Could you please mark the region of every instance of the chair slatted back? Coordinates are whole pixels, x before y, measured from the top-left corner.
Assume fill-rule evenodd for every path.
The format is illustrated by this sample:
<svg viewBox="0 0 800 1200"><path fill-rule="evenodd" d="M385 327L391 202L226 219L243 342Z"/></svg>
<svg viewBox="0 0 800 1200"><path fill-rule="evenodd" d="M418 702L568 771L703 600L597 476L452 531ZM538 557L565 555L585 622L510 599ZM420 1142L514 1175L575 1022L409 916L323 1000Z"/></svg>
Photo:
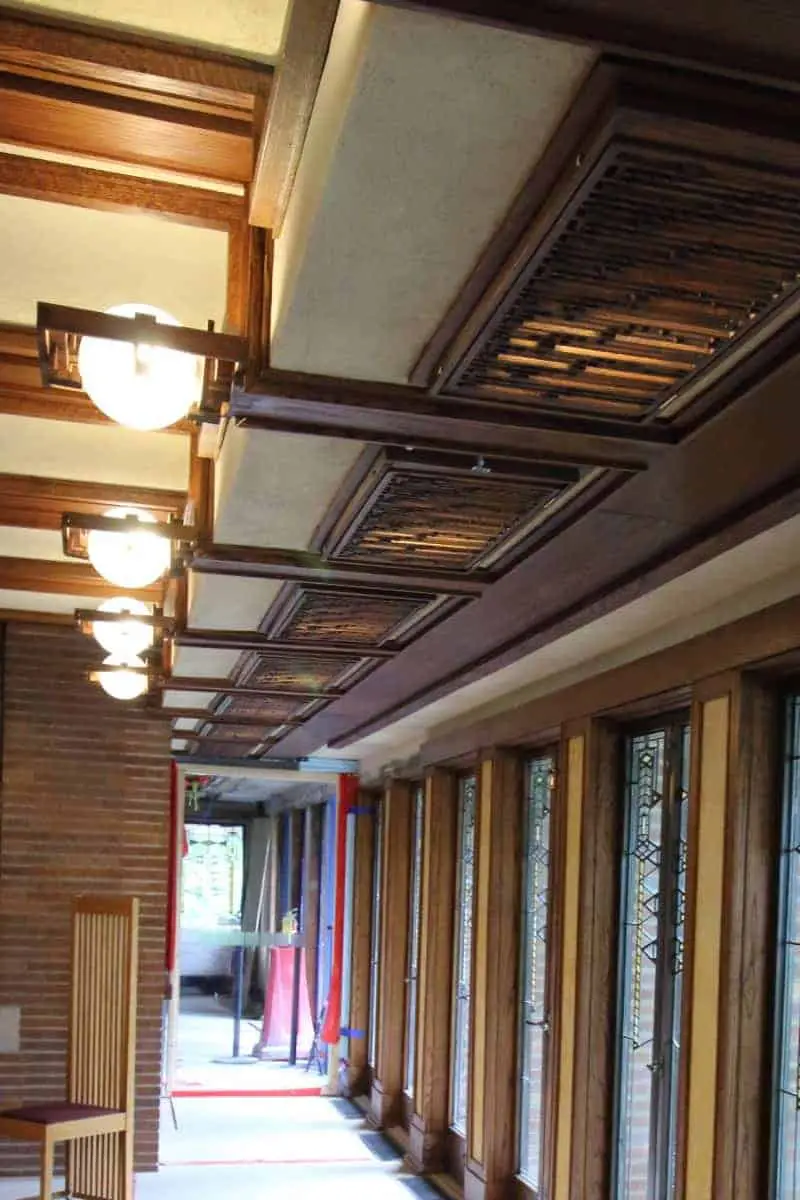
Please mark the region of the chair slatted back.
<svg viewBox="0 0 800 1200"><path fill-rule="evenodd" d="M73 903L71 994L67 1088L70 1101L132 1112L134 1099L139 900L131 897L123 898L80 896Z"/></svg>

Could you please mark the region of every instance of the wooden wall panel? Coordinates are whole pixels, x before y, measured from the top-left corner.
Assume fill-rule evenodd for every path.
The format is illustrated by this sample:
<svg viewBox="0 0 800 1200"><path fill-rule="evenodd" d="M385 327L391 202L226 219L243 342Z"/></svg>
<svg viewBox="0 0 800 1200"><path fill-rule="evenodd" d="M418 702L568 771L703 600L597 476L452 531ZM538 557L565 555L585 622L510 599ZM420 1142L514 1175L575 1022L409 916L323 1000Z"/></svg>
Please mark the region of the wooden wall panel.
<svg viewBox="0 0 800 1200"><path fill-rule="evenodd" d="M693 773L691 792L694 812L690 827L688 872L690 876L688 949L690 968L684 1013L689 1019L683 1066L686 1078L684 1200L708 1200L712 1196L716 1121L721 949L724 898L725 840L730 738L731 698L727 692L695 703L692 717Z"/></svg>
<svg viewBox="0 0 800 1200"><path fill-rule="evenodd" d="M519 1018L519 957L522 868L522 765L519 756L498 752L481 763L478 816L478 846L474 973L473 978L474 1014L471 1063L472 1079L464 1192L465 1200L499 1200L509 1192L516 1168L517 1041Z"/></svg>
<svg viewBox="0 0 800 1200"><path fill-rule="evenodd" d="M356 821L353 891L353 916L350 970L350 1032L348 1056L350 1086L355 1094L362 1094L368 1088L368 1042L371 934L375 824L372 793L362 791L359 796L358 811L353 819Z"/></svg>
<svg viewBox="0 0 800 1200"><path fill-rule="evenodd" d="M565 767L562 795L564 833L562 845L563 861L560 901L562 910L560 946L554 947L554 952L560 955L560 994L557 998L559 1009L556 1084L556 1105L554 1179L552 1193L554 1200L573 1200L570 1188L570 1168L573 1140L573 1089L575 1069L577 989L578 982L582 825L585 785L586 736L582 733L567 738L564 757Z"/></svg>
<svg viewBox="0 0 800 1200"><path fill-rule="evenodd" d="M382 888L380 922L379 1021L375 1073L372 1083L370 1102L370 1118L378 1128L391 1125L400 1119L403 1087L403 1035L405 1004L406 951L409 904L409 877L412 803L411 786L405 781L391 781L385 792L382 855Z"/></svg>
<svg viewBox="0 0 800 1200"><path fill-rule="evenodd" d="M616 729L603 721L590 721L586 731L586 783L583 813L576 1008L571 1195L586 1200L602 1200L608 1193L610 1173L610 1149L615 1046L614 1035L617 993L616 937L619 918L618 884L620 857L621 808L619 738Z"/></svg>
<svg viewBox="0 0 800 1200"><path fill-rule="evenodd" d="M453 773L436 768L426 778L421 896L420 958L418 971L417 1066L414 1106L409 1129L409 1160L413 1169L426 1172L441 1171L446 1164L449 1115L451 1009L454 924L454 902L457 844L457 780Z"/></svg>

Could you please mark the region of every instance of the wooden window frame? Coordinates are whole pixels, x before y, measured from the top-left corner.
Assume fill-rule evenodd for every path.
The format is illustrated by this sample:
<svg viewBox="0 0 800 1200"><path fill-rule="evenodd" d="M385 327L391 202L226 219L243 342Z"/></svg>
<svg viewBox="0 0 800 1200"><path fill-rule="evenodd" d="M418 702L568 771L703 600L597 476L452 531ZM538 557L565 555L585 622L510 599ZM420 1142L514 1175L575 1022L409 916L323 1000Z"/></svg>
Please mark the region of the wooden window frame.
<svg viewBox="0 0 800 1200"><path fill-rule="evenodd" d="M409 1100L413 1100L416 1082L417 1021L419 1009L419 979L421 928L422 870L424 849L425 787L423 782L412 783L412 801L408 920L404 1042L404 1093Z"/></svg>
<svg viewBox="0 0 800 1200"><path fill-rule="evenodd" d="M470 1023L472 1016L473 992L472 978L474 971L474 929L476 885L477 833L478 799L480 780L479 768L473 770L459 772L457 778L457 849L454 900L454 918L451 993L450 1078L448 1106L448 1121L451 1134L466 1143L470 1106L470 1056L471 1034ZM457 1124L454 1113L456 1072L458 1062L456 1041L459 1028L458 986L461 973L459 956L461 948L464 911L463 890L464 851L463 816L463 789L471 780L473 789L472 876L470 956L469 968L470 990L466 998L467 1005L465 1084L466 1089L463 1126Z"/></svg>

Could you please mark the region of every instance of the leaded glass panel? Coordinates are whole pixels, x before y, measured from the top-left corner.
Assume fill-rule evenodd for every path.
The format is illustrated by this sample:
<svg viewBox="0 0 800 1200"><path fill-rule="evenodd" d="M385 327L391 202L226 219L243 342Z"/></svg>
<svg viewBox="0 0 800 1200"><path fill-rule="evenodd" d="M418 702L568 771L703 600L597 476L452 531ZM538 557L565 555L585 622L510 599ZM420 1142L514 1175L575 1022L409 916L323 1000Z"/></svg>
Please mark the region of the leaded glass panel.
<svg viewBox="0 0 800 1200"><path fill-rule="evenodd" d="M688 727L681 724L638 734L627 740L625 825L621 895L620 995L615 1152L615 1194L618 1200L670 1200L675 1190L677 1076L679 1063L685 896L686 846L688 806Z"/></svg>
<svg viewBox="0 0 800 1200"><path fill-rule="evenodd" d="M543 1105L549 1026L547 979L551 844L551 806L554 776L554 761L549 755L530 760L527 767L527 797L522 954L522 990L519 1143L520 1175L538 1196L541 1189L541 1170L544 1117Z"/></svg>
<svg viewBox="0 0 800 1200"><path fill-rule="evenodd" d="M416 1030L420 933L424 803L424 790L421 784L414 788L413 801L411 860L407 957L405 1050L405 1090L412 1097L414 1089L416 1046Z"/></svg>
<svg viewBox="0 0 800 1200"><path fill-rule="evenodd" d="M454 978L451 1107L451 1125L459 1133L465 1136L467 1123L469 1058L474 895L476 782L474 775L461 778L459 787L458 860L456 896L456 934L454 958Z"/></svg>
<svg viewBox="0 0 800 1200"><path fill-rule="evenodd" d="M789 1200L800 1195L800 696L793 696L787 707L784 777L784 815L782 827L778 948L779 958L778 968L775 1090L773 1099L774 1113L774 1200Z"/></svg>

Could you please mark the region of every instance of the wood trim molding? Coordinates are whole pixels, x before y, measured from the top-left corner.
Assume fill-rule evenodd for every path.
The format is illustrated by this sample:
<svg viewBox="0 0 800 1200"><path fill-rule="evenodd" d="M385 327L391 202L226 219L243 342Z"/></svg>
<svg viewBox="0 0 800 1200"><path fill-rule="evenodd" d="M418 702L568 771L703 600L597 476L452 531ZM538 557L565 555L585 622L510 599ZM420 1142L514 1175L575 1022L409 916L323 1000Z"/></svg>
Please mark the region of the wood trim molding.
<svg viewBox="0 0 800 1200"><path fill-rule="evenodd" d="M352 818L355 822L355 842L353 888L353 915L350 972L350 1031L348 1041L348 1081L353 1094L361 1095L369 1090L368 1036L369 1012L371 933L375 824L373 793L360 790L358 802L358 810Z"/></svg>
<svg viewBox="0 0 800 1200"><path fill-rule="evenodd" d="M412 789L408 781L394 780L387 785L384 799L382 855L382 888L380 918L379 1022L375 1069L370 1098L370 1120L378 1128L384 1128L398 1122L402 1115L404 1057L402 1032L404 1025L406 963L412 816Z"/></svg>
<svg viewBox="0 0 800 1200"><path fill-rule="evenodd" d="M576 1070L578 989L581 879L581 862L583 842L583 814L586 792L586 735L583 731L567 737L560 756L565 776L561 793L563 835L559 843L561 886L554 900L561 908L560 945L553 946L560 959L557 1024L553 1036L556 1047L555 1092L554 1151L552 1169L552 1200L571 1200L571 1162L573 1150L573 1116L575 1097L574 1087Z"/></svg>
<svg viewBox="0 0 800 1200"><path fill-rule="evenodd" d="M614 1035L617 1001L615 948L619 916L618 899L621 826L619 739L615 728L606 722L593 720L586 723L586 775L583 817L577 976L573 1125L570 1196L599 1200L608 1195L614 1082Z"/></svg>
<svg viewBox="0 0 800 1200"><path fill-rule="evenodd" d="M56 594L99 599L111 598L119 594L119 588L106 582L91 566L70 560L62 561L50 561L7 556L0 558L0 588L36 593ZM126 590L129 596L153 603L160 603L162 592L160 585L152 585L146 588Z"/></svg>
<svg viewBox="0 0 800 1200"><path fill-rule="evenodd" d="M519 983L519 959L522 875L522 843L523 769L519 755L496 751L481 764L479 796L477 885L475 927L474 1016L472 1054L472 1119L469 1123L464 1189L465 1200L502 1200L512 1187L517 1164L516 1121L518 1069Z"/></svg>
<svg viewBox="0 0 800 1200"><path fill-rule="evenodd" d="M448 1154L451 1018L457 827L457 777L449 771L435 769L426 777L425 788L421 898L420 951L418 973L417 1043L416 1056L417 1065L414 1106L409 1125L409 1162L414 1171L427 1174L446 1170Z"/></svg>
<svg viewBox="0 0 800 1200"><path fill-rule="evenodd" d="M268 228L277 236L280 232L292 192L339 8L339 0L292 0L281 61L275 77L266 124L259 149L251 192L250 223Z"/></svg>
<svg viewBox="0 0 800 1200"><path fill-rule="evenodd" d="M692 759L687 879L686 949L687 953L682 1020L683 1040L680 1074L677 1189L683 1200L707 1200L714 1192L713 1184L718 1103L718 1079L723 912L725 891L725 834L729 796L732 697L725 683L719 694L696 700L691 713Z"/></svg>
<svg viewBox="0 0 800 1200"><path fill-rule="evenodd" d="M769 1143L769 1110L772 1021L771 984L775 968L775 941L780 819L779 748L779 703L775 691L754 678L743 674L732 688L722 930L714 1196L731 1200L758 1200L769 1193L769 1162L764 1149Z"/></svg>

